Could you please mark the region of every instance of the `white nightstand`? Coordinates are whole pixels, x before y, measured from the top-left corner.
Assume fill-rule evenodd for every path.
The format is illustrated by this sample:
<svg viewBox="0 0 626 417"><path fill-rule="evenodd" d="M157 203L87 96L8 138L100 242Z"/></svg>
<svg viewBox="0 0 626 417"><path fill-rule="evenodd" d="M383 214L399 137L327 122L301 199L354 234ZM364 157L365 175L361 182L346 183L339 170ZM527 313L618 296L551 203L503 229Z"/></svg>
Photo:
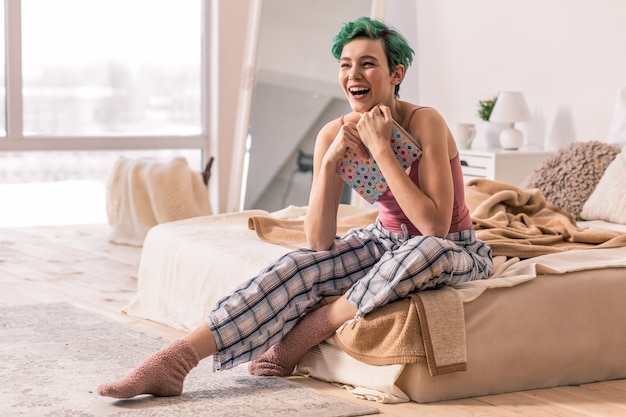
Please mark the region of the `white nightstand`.
<svg viewBox="0 0 626 417"><path fill-rule="evenodd" d="M536 149L524 150L487 150L477 149L475 150L459 150L459 153L465 182L477 178L483 178L510 183L517 186L521 185L530 172L535 168L546 158L552 154L552 151Z"/></svg>

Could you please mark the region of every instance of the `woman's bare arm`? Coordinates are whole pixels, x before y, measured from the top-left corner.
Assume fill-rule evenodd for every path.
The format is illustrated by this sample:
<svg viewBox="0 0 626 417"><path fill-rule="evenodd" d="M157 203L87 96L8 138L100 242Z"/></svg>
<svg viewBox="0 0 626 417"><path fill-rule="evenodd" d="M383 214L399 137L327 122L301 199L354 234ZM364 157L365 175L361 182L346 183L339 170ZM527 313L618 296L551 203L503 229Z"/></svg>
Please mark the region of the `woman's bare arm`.
<svg viewBox="0 0 626 417"><path fill-rule="evenodd" d="M443 118L434 109L420 109L411 120L411 132L419 141L423 151L419 166L420 189L416 186L398 163L388 142L391 132L392 119L388 106L377 106L372 111L365 113L358 124L359 135L372 154L401 208L413 224L425 235L445 237L448 232L451 223L454 200L454 191L449 160L449 130Z"/></svg>
<svg viewBox="0 0 626 417"><path fill-rule="evenodd" d="M336 236L337 218L337 212L343 189L343 181L336 171L338 164L348 146L358 152L366 152L361 143L354 122L345 122L342 126L338 119L327 124L319 133L315 144L313 178L307 211L304 224L308 246L315 251L330 249Z"/></svg>

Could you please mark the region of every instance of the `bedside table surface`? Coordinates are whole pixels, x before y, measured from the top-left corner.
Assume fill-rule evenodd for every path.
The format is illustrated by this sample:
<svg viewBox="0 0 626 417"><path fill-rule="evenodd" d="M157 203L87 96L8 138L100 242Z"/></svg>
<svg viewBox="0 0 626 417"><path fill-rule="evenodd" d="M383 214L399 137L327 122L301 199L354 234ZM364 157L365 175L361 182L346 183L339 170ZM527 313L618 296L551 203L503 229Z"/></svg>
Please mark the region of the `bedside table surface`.
<svg viewBox="0 0 626 417"><path fill-rule="evenodd" d="M527 149L514 150L494 149L481 149L459 150L460 157L465 183L471 179L482 178L503 182L507 182L517 186L520 186L533 169L542 163L541 162L553 153L553 151L535 148L529 148Z"/></svg>
<svg viewBox="0 0 626 417"><path fill-rule="evenodd" d="M496 155L499 156L511 156L518 155L516 156L535 155L547 155L553 153L554 151L537 148L522 148L518 150L492 149L479 148L474 149L470 149L466 150L462 149L459 149L459 154L483 155L488 156Z"/></svg>

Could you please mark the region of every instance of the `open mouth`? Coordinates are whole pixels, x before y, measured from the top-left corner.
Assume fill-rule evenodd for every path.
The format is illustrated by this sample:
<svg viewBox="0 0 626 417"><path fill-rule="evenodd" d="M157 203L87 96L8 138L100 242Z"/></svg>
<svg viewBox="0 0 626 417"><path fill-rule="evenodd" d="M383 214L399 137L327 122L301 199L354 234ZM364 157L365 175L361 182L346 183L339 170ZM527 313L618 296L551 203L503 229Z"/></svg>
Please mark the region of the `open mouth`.
<svg viewBox="0 0 626 417"><path fill-rule="evenodd" d="M349 91L353 97L360 97L366 94L370 91L370 89L365 87L351 87L353 88L349 88Z"/></svg>

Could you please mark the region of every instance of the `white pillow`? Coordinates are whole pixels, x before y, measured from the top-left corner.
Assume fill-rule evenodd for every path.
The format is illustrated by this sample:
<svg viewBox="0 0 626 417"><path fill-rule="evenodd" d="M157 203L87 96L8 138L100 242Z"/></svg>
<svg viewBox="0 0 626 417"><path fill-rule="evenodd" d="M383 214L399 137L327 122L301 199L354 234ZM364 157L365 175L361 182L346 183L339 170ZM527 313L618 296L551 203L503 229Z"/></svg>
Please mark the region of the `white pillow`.
<svg viewBox="0 0 626 417"><path fill-rule="evenodd" d="M626 144L626 85L620 89L616 98L613 116L607 137L606 143L613 144L619 144L623 145Z"/></svg>
<svg viewBox="0 0 626 417"><path fill-rule="evenodd" d="M583 220L603 220L615 223L626 224L626 145L608 166L593 192L584 204L580 216Z"/></svg>

